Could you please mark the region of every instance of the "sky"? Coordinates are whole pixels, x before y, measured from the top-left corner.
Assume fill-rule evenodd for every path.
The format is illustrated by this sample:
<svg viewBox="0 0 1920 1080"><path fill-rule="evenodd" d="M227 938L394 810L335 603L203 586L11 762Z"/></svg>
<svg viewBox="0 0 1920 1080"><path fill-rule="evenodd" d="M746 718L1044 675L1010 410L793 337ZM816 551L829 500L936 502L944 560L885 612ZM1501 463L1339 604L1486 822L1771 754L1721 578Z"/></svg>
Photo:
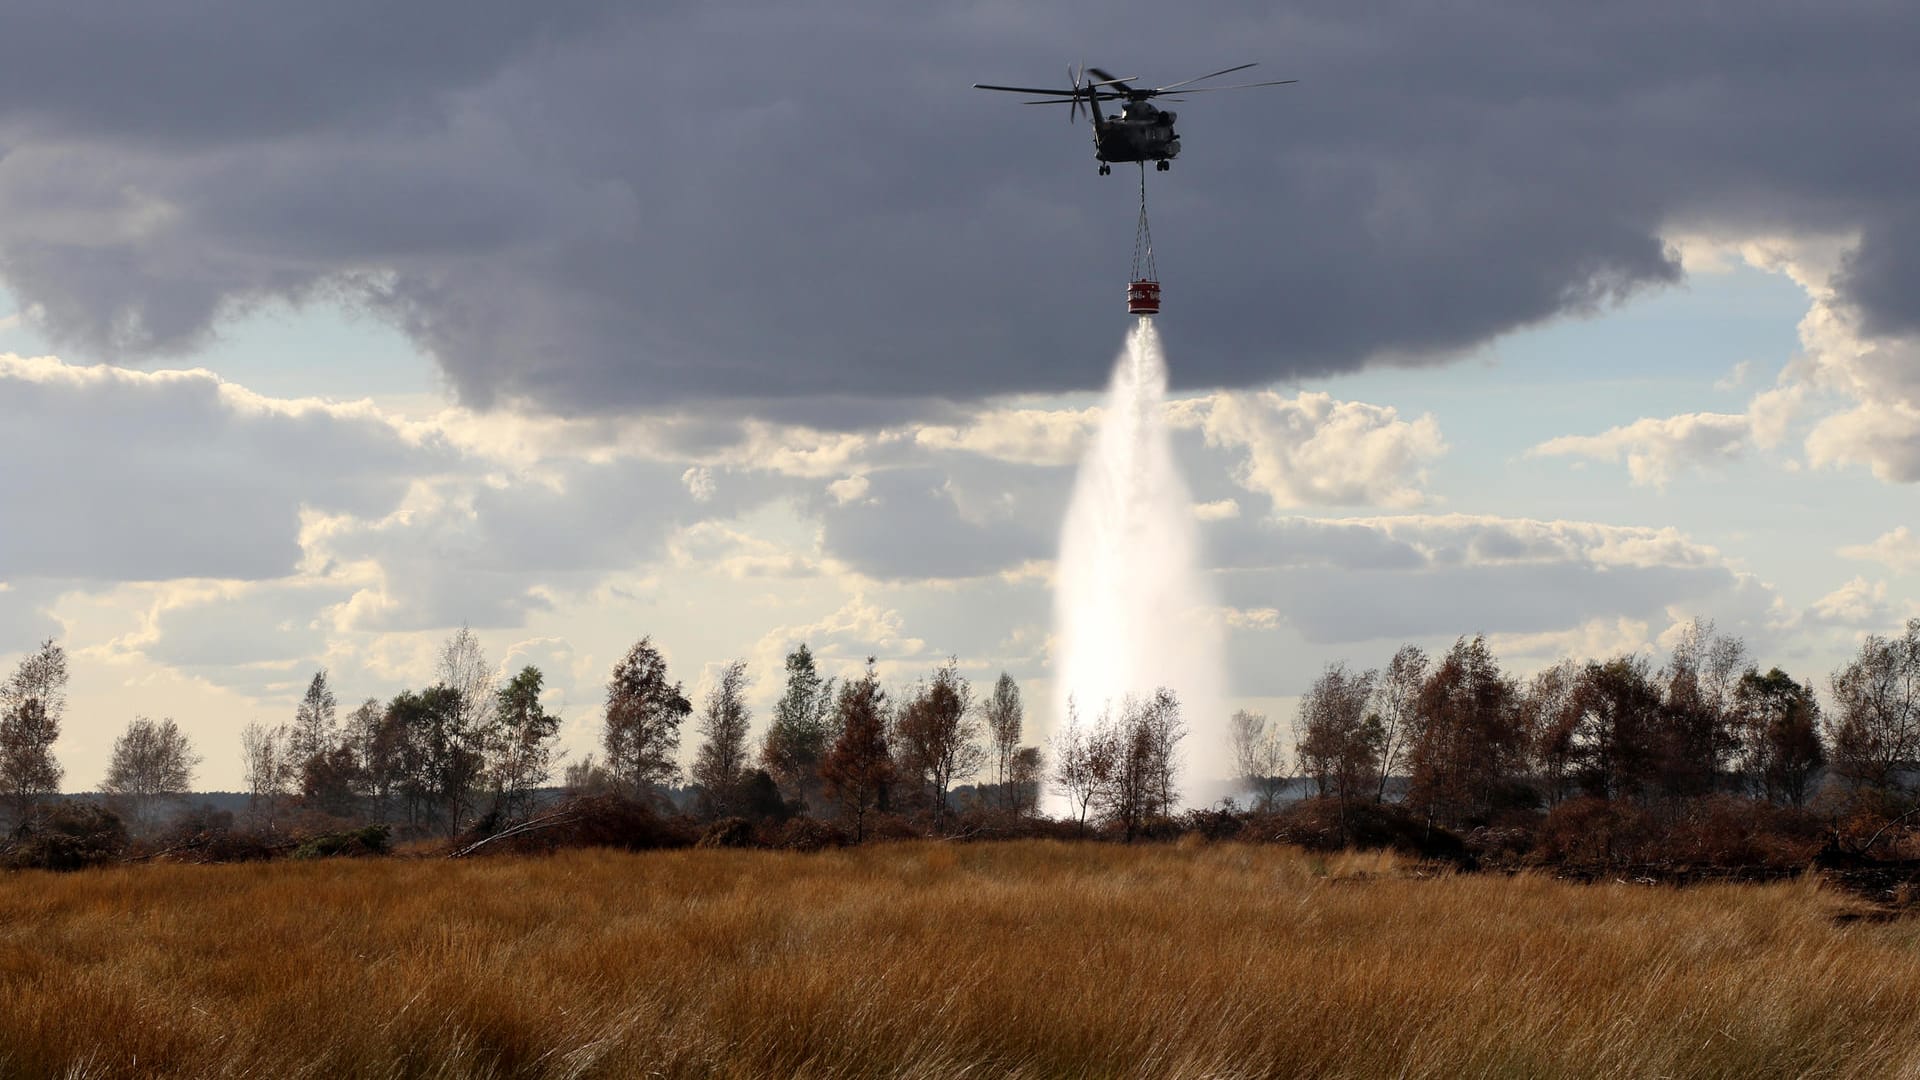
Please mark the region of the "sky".
<svg viewBox="0 0 1920 1080"><path fill-rule="evenodd" d="M1622 3L1584 11L1515 3L1219 4L1181 13L1129 1L1084 8L971 0L921 10L881 4L342 3L298 6L213 1L172 5L14 3L0 18L0 666L55 637L71 652L71 702L58 751L73 791L99 784L115 737L135 716L174 717L203 753L202 788L240 785L239 730L287 720L313 671L325 667L344 704L427 684L438 645L465 623L503 671L541 666L573 759L595 749L607 671L644 634L697 695L727 659L748 659L762 724L787 650L804 640L836 675L871 657L901 687L952 655L977 682L1009 671L1026 689L1034 735L1050 727L1050 588L1059 522L1110 365L1123 345L1137 175L1097 176L1086 125L969 84L1049 85L1083 62L1153 86L1245 61L1298 84L1179 101L1182 157L1149 178L1177 456L1192 489L1229 654L1230 703L1282 717L1325 664L1383 665L1398 645L1482 633L1517 674L1572 656L1664 651L1696 616L1746 640L1756 662L1821 682L1862 639L1920 615L1920 92L1920 13L1907 4Z"/></svg>

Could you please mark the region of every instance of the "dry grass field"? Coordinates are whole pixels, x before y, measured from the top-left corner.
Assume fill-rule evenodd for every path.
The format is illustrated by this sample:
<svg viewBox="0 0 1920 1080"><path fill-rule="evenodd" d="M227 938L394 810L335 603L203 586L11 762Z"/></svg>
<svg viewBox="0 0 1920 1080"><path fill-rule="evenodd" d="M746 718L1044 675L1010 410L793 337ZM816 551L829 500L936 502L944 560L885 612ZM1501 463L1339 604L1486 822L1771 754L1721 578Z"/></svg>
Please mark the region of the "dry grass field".
<svg viewBox="0 0 1920 1080"><path fill-rule="evenodd" d="M134 866L60 876L24 873L0 877L0 1075L11 1076L1384 1076L1761 1076L1920 1075L1920 923L1835 919L1854 902L1808 883L1674 889L1487 876L1424 878L1382 854L1319 859L1291 849L1230 845L1133 848L1026 842L962 847L920 842L810 855L757 851L575 852L539 859L338 861L214 866Z"/></svg>

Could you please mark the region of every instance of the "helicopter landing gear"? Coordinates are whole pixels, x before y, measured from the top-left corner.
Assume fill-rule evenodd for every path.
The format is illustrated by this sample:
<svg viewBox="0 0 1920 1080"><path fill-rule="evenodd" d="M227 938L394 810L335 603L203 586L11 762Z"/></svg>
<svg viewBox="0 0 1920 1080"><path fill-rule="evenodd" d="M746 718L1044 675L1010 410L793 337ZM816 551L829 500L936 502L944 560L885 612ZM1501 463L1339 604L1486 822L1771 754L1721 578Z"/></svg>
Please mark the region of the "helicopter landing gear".
<svg viewBox="0 0 1920 1080"><path fill-rule="evenodd" d="M1098 175L1110 175L1111 169L1108 164L1102 163L1098 169Z"/></svg>
<svg viewBox="0 0 1920 1080"><path fill-rule="evenodd" d="M1170 161L1162 159L1156 162L1156 171L1166 172L1170 170Z"/></svg>

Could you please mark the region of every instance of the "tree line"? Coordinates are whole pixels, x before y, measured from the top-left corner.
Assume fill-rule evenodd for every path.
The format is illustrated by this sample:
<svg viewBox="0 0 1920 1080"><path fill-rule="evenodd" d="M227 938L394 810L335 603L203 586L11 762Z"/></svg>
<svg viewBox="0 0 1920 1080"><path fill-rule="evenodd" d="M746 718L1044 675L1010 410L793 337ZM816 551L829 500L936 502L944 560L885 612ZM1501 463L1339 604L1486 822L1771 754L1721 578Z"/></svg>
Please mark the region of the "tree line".
<svg viewBox="0 0 1920 1080"><path fill-rule="evenodd" d="M606 683L599 750L569 764L557 746L560 718L542 705L544 674L531 664L501 681L468 627L449 636L437 655L430 685L342 710L328 671L316 671L287 722L248 724L239 741L252 826L268 832L317 821L363 821L452 837L493 832L529 817L557 783L569 794L614 793L669 812L685 808L699 818L815 816L843 821L862 839L875 816L913 817L938 830L948 825L955 787L974 780L971 801L1017 816L1035 812L1041 783L1039 749L1022 744L1025 710L1018 683L1004 672L981 698L952 659L904 690L888 692L870 658L862 674L842 680L823 676L803 643L785 657L784 687L758 746L752 742L751 676L743 659L724 664L697 710L650 636L637 641L615 664ZM16 825L59 797L64 772L52 753L65 711L66 655L49 640L0 689L0 797ZM153 826L160 804L185 798L202 759L174 721L140 717L118 738L101 794L138 831ZM701 739L686 770L679 765L683 729L691 720Z"/></svg>
<svg viewBox="0 0 1920 1080"><path fill-rule="evenodd" d="M392 824L420 834L487 835L530 817L558 786L573 794L609 793L706 820L809 817L837 822L858 842L885 820L944 835L960 812L1033 820L1044 786L1057 794L1076 833L1098 824L1127 840L1153 831L1179 808L1177 749L1188 734L1179 700L1167 690L1105 703L1087 718L1075 702L1047 752L1025 742L1021 688L1005 673L979 695L952 658L906 688L885 688L873 662L846 678L825 677L804 642L786 656L781 692L756 745L745 660L725 663L697 707L650 637L640 638L613 667L606 682L598 750L570 763L557 747L560 718L542 705L544 674L531 664L502 679L487 661L474 634L463 626L438 651L430 685L341 711L327 671L316 671L288 722L248 725L240 742L253 825L270 833L313 818ZM1920 769L1920 618L1894 636L1871 636L1827 681L1827 706L1813 684L1751 661L1744 641L1696 620L1659 664L1639 653L1558 663L1524 679L1505 673L1483 637L1462 638L1440 656L1407 644L1376 670L1331 663L1307 688L1289 725L1243 710L1228 725L1239 773L1257 814L1303 792L1335 809L1342 831L1359 807L1389 805L1432 828L1463 830L1584 800L1664 808L1727 794L1781 807L1804 807L1821 789L1889 819L1910 812ZM0 684L0 806L17 825L58 797L64 774L52 751L66 711L67 655L48 640ZM154 826L159 805L188 793L200 756L173 720L136 717L117 739L100 796L137 831ZM684 773L679 764L683 729L691 722L700 740Z"/></svg>
<svg viewBox="0 0 1920 1080"><path fill-rule="evenodd" d="M1230 725L1239 770L1261 806L1270 808L1292 775L1345 812L1359 804L1397 801L1425 822L1454 829L1488 824L1505 812L1549 809L1575 797L1661 806L1722 794L1783 806L1804 807L1822 776L1838 796L1904 812L1920 771L1920 618L1895 637L1868 636L1856 655L1829 676L1830 708L1823 708L1815 686L1774 667L1762 672L1741 640L1700 619L1686 627L1663 664L1637 653L1592 660L1566 659L1524 680L1504 674L1483 637L1462 638L1437 658L1412 645L1401 647L1383 668L1359 670L1334 662L1313 680L1287 733L1259 713L1237 712Z"/></svg>

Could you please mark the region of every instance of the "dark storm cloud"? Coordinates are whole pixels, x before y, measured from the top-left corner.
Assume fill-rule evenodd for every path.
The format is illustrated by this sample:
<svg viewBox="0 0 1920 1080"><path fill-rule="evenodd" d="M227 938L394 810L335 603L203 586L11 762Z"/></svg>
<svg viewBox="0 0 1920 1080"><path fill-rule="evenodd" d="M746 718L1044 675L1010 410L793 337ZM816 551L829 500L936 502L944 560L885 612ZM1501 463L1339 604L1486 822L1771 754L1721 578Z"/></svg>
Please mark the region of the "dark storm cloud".
<svg viewBox="0 0 1920 1080"><path fill-rule="evenodd" d="M19 0L0 19L0 98L30 132L54 137L107 135L168 145L264 138L412 119L431 126L439 96L491 77L507 62L554 40L591 29L612 3L566 0L529 4L511 0L421 0L400 5L364 0L268 5L239 0L177 0L163 5L133 2L76 4L55 0Z"/></svg>
<svg viewBox="0 0 1920 1080"><path fill-rule="evenodd" d="M1911 328L1920 317L1908 231L1920 210L1920 96L1912 92L1920 16L1903 3L1738 8L1637 1L1618 6L1320 4L1174 14L1164 4L1107 3L1094 20L1000 4L653 6L605 18L584 7L231 8L193 16L86 18L49 5L0 16L0 275L66 347L117 357L191 349L227 307L265 296L336 296L386 314L438 357L465 401L521 398L564 412L617 411L676 401L816 401L815 422L867 423L860 401L1097 387L1112 355L1135 217L1133 176L1095 177L1086 133L1053 110L966 89L973 80L1047 84L1073 59L1164 82L1252 58L1303 84L1177 102L1187 151L1171 173L1149 178L1179 382L1238 385L1352 368L1371 361L1422 362L1513 329L1676 280L1660 238L1662 228L1861 229L1847 288L1878 328Z"/></svg>
<svg viewBox="0 0 1920 1080"><path fill-rule="evenodd" d="M1056 470L1021 470L1025 478L1008 479L1005 471L960 464L947 469L906 468L873 474L865 493L841 506L826 500L819 505L822 549L863 574L885 580L974 577L1011 569L1028 560L1050 558L1054 550L1052 511L1062 503L1065 478ZM972 483L990 474L999 477L1000 483Z"/></svg>
<svg viewBox="0 0 1920 1080"><path fill-rule="evenodd" d="M1864 315L1864 328L1873 334L1910 335L1920 331L1920 209L1904 218L1887 224L1868 234L1858 248L1848 257L1841 275L1841 286Z"/></svg>

